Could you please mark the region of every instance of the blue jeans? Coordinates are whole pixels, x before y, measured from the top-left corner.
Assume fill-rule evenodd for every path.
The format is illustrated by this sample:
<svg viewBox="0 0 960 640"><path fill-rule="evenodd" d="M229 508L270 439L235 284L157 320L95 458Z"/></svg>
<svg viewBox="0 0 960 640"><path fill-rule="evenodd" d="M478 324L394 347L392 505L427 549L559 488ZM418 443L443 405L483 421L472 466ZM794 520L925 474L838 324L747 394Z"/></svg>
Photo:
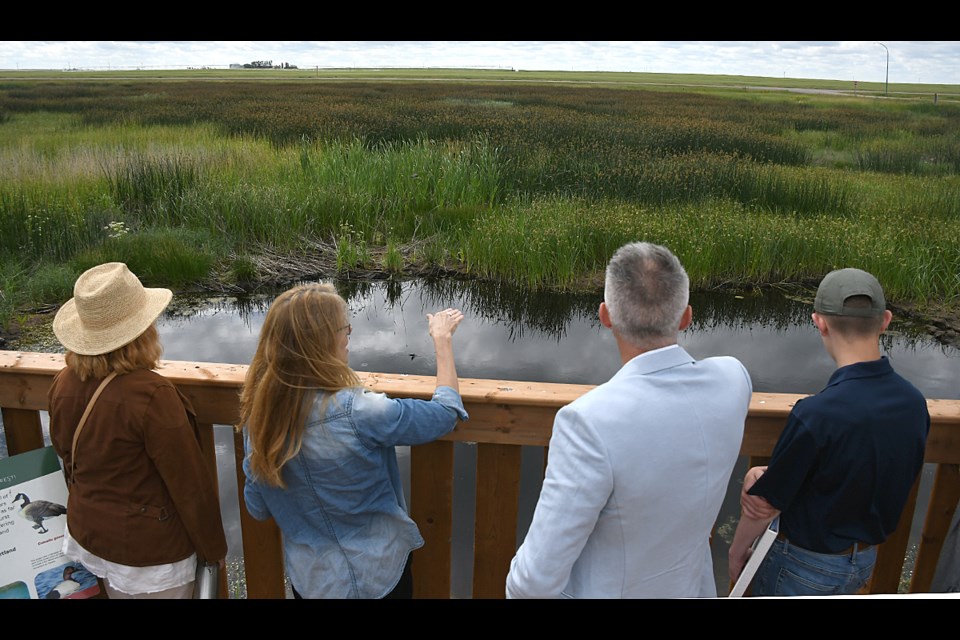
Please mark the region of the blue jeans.
<svg viewBox="0 0 960 640"><path fill-rule="evenodd" d="M792 544L788 540L779 539L774 541L751 583L751 596L816 596L856 594L870 579L876 559L876 545L864 550L841 555L812 552Z"/></svg>

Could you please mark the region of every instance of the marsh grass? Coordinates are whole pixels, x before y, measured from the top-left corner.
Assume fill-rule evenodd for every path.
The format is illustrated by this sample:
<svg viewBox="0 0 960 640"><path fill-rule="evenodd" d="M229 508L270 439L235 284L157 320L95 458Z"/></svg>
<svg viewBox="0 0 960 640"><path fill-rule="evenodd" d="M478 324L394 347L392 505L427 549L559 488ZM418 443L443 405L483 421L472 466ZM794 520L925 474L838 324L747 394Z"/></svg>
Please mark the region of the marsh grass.
<svg viewBox="0 0 960 640"><path fill-rule="evenodd" d="M395 274L401 272L404 266L405 260L397 244L393 241L388 241L382 260L382 268L386 273Z"/></svg>
<svg viewBox="0 0 960 640"><path fill-rule="evenodd" d="M68 265L60 264L43 264L33 272L27 282L27 290L24 295L29 299L36 300L66 300L73 296L73 287L77 276L82 272Z"/></svg>
<svg viewBox="0 0 960 640"><path fill-rule="evenodd" d="M300 150L301 177L312 188L324 194L327 202L339 201L334 211L349 211L352 217L351 224L367 232L375 232L385 219L395 230L406 235L435 233L442 230L447 217L427 215L432 212L456 209L482 208L496 205L502 186L498 151L482 138L473 141L440 143L424 140L402 143L386 142L371 147L359 140L342 143L303 145Z"/></svg>
<svg viewBox="0 0 960 640"><path fill-rule="evenodd" d="M28 318L30 313L43 310L45 305L55 301L63 301L72 297L73 285L79 273L68 264L42 264L29 267L15 258L5 256L0 262L0 316L4 321L4 326L9 329L16 327L22 329Z"/></svg>
<svg viewBox="0 0 960 640"><path fill-rule="evenodd" d="M35 185L0 184L0 249L5 253L33 261L52 260L65 260L83 247L95 242L101 234L102 226L109 221L110 214L102 210L97 199L77 199L70 193L45 190Z"/></svg>
<svg viewBox="0 0 960 640"><path fill-rule="evenodd" d="M234 284L242 288L249 287L255 283L260 275L255 261L246 255L241 255L235 257L230 264L229 275L229 284Z"/></svg>
<svg viewBox="0 0 960 640"><path fill-rule="evenodd" d="M941 137L930 140L915 138L889 140L885 139L874 140L864 144L856 150L856 157L857 166L860 170L899 174L932 175L956 175L960 170L960 137L953 135L952 139Z"/></svg>
<svg viewBox="0 0 960 640"><path fill-rule="evenodd" d="M222 252L222 245L211 236L202 231L175 228L145 230L115 238L109 238L96 246L78 253L72 261L78 274L95 265L106 262L124 262L144 283L154 286L188 286L205 280Z"/></svg>
<svg viewBox="0 0 960 640"><path fill-rule="evenodd" d="M348 223L343 223L336 239L336 267L339 272L348 272L353 270L366 268L370 260L370 254L364 232L360 230L356 230Z"/></svg>
<svg viewBox="0 0 960 640"><path fill-rule="evenodd" d="M56 301L62 278L102 261L125 260L136 273L161 286L191 286L219 274L234 284L248 285L258 278L256 251L296 253L310 246L329 246L337 270L377 269L396 274L413 265L434 266L537 287L594 287L610 254L622 243L639 238L664 243L680 254L696 287L813 280L835 267L851 264L874 270L893 296L917 303L958 304L960 185L960 107L824 98L540 86L343 84L145 83L90 85L12 83L0 90L0 187L1 312L7 317L29 299ZM29 289L25 279L55 265L67 265L68 272L50 271L50 285Z"/></svg>
<svg viewBox="0 0 960 640"><path fill-rule="evenodd" d="M147 225L178 225L183 223L181 205L185 195L197 181L197 168L187 156L162 156L153 158L137 153L109 172L106 177L110 192L118 208L130 214L136 214Z"/></svg>

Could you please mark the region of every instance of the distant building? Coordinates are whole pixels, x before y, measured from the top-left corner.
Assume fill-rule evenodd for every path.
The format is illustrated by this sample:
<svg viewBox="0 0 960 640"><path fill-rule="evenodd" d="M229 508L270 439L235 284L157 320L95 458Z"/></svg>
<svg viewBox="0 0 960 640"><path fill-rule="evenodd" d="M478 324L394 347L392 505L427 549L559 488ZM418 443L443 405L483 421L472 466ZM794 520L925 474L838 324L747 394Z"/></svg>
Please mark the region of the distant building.
<svg viewBox="0 0 960 640"><path fill-rule="evenodd" d="M229 66L230 69L243 69L244 65L243 64L235 63L231 63Z"/></svg>

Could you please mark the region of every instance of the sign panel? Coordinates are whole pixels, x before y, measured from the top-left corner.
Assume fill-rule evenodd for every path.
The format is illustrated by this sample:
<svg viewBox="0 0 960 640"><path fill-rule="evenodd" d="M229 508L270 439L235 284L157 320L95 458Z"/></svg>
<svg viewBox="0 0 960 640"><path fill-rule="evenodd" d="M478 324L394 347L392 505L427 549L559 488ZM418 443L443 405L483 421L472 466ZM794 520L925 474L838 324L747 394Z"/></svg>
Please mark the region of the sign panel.
<svg viewBox="0 0 960 640"><path fill-rule="evenodd" d="M0 460L0 599L68 599L87 598L99 594L97 578L82 565L67 558L61 551L66 523L67 487L56 451L50 446Z"/></svg>

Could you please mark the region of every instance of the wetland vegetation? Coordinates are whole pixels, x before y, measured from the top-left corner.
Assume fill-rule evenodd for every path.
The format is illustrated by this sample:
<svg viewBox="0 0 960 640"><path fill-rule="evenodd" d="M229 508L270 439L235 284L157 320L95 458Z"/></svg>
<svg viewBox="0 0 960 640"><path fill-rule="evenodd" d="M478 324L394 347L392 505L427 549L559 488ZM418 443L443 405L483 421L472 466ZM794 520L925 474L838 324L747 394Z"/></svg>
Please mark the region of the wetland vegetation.
<svg viewBox="0 0 960 640"><path fill-rule="evenodd" d="M668 245L686 265L694 288L810 285L836 266L859 266L878 275L892 302L925 315L956 318L960 303L960 102L926 97L884 98L684 87L444 81L239 81L68 79L0 81L0 330L13 333L32 313L69 299L75 278L88 267L109 260L124 260L150 286L236 292L312 276L377 276L446 273L521 284L531 289L598 290L610 253L626 241L643 239Z"/></svg>

